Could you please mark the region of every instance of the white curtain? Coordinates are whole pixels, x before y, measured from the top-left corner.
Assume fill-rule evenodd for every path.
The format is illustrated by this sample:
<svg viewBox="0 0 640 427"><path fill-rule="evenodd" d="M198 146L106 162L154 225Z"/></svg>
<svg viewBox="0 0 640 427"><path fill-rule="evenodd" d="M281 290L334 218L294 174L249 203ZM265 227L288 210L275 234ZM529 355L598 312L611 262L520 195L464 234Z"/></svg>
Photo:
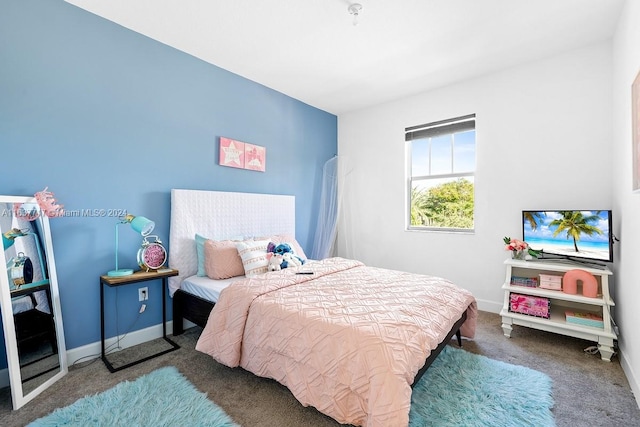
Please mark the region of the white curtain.
<svg viewBox="0 0 640 427"><path fill-rule="evenodd" d="M338 184L344 185L344 179L347 175L346 160L335 156L326 162L323 168L323 176L321 194L316 232L314 238L314 243L311 258L318 260L326 258L332 255L336 239L338 220L342 203Z"/></svg>

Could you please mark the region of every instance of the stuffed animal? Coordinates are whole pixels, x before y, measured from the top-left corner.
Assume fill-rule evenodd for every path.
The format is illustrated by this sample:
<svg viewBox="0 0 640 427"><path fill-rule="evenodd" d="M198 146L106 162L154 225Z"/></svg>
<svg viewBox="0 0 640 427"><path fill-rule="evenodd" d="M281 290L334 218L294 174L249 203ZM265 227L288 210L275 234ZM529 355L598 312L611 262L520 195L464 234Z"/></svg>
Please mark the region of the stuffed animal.
<svg viewBox="0 0 640 427"><path fill-rule="evenodd" d="M267 247L267 251L276 255L283 255L283 263L281 264L281 268L286 268L290 266L297 266L305 264L305 260L295 254L295 253L291 247L288 243L283 243L276 245L272 242L270 242Z"/></svg>
<svg viewBox="0 0 640 427"><path fill-rule="evenodd" d="M268 271L280 271L282 268L283 261L284 257L283 255L272 253L274 252L269 252L267 255L268 260L268 264L267 267Z"/></svg>
<svg viewBox="0 0 640 427"><path fill-rule="evenodd" d="M297 256L292 253L286 253L281 257L283 258L283 262L280 266L284 265L285 266L281 268L287 268L291 267L300 266L304 264L304 260ZM274 255L278 256L278 253Z"/></svg>
<svg viewBox="0 0 640 427"><path fill-rule="evenodd" d="M291 247L288 243L282 243L274 247L274 253L283 255L286 253L293 253L293 251Z"/></svg>

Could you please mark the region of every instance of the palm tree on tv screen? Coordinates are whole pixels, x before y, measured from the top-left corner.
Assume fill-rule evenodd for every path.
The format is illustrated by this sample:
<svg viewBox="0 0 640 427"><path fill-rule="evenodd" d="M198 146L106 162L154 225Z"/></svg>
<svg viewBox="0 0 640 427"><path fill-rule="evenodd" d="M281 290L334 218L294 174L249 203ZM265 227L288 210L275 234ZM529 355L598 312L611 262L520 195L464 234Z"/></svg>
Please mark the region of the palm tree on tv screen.
<svg viewBox="0 0 640 427"><path fill-rule="evenodd" d="M532 212L534 211L527 211L523 213L524 219L526 221L530 224L532 230L536 230L539 224L538 221L543 222L543 221L546 216L545 212L538 211Z"/></svg>
<svg viewBox="0 0 640 427"><path fill-rule="evenodd" d="M592 215L585 215L580 211L559 211L563 218L552 220L548 226L557 226L557 228L552 235L555 237L562 232L566 232L567 239L572 238L574 246L575 252L579 252L577 243L580 239L581 233L590 236L597 234L603 235L603 231L597 227L591 224L599 221L599 211Z"/></svg>

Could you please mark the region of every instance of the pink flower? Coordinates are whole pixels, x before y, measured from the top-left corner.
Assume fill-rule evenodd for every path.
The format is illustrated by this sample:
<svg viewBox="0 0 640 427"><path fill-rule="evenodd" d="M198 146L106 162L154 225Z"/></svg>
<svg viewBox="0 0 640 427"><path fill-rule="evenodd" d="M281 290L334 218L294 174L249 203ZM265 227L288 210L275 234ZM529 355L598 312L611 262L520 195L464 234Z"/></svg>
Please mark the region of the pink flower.
<svg viewBox="0 0 640 427"><path fill-rule="evenodd" d="M506 243L505 250L512 251L520 251L527 250L530 246L525 242L521 240L506 237L505 236L504 241Z"/></svg>

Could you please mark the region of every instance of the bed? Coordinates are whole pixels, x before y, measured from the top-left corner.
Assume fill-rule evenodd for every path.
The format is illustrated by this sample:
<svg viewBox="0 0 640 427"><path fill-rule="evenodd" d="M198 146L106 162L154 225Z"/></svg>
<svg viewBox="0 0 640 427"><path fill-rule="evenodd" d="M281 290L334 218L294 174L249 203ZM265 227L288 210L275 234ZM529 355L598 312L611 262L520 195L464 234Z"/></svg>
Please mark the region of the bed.
<svg viewBox="0 0 640 427"><path fill-rule="evenodd" d="M341 423L357 425L390 427L407 425L412 388L441 350L455 334L461 346L461 336L474 337L477 311L476 302L471 294L444 279L367 266L358 261L336 257L323 260L307 260L304 265L271 272L229 278L225 284L203 277L201 263L203 256L201 246L196 244L196 235L209 241L284 240L301 250L295 239L295 197L289 196L173 189L172 193L169 265L179 270L181 275L168 279L174 309L173 326L175 335L181 333L185 319L204 327L195 349L210 355L219 362L231 367L239 366L259 376L272 378L286 386L303 405L312 406ZM206 288L207 284L220 288L216 292ZM205 291L197 289L200 281Z"/></svg>

